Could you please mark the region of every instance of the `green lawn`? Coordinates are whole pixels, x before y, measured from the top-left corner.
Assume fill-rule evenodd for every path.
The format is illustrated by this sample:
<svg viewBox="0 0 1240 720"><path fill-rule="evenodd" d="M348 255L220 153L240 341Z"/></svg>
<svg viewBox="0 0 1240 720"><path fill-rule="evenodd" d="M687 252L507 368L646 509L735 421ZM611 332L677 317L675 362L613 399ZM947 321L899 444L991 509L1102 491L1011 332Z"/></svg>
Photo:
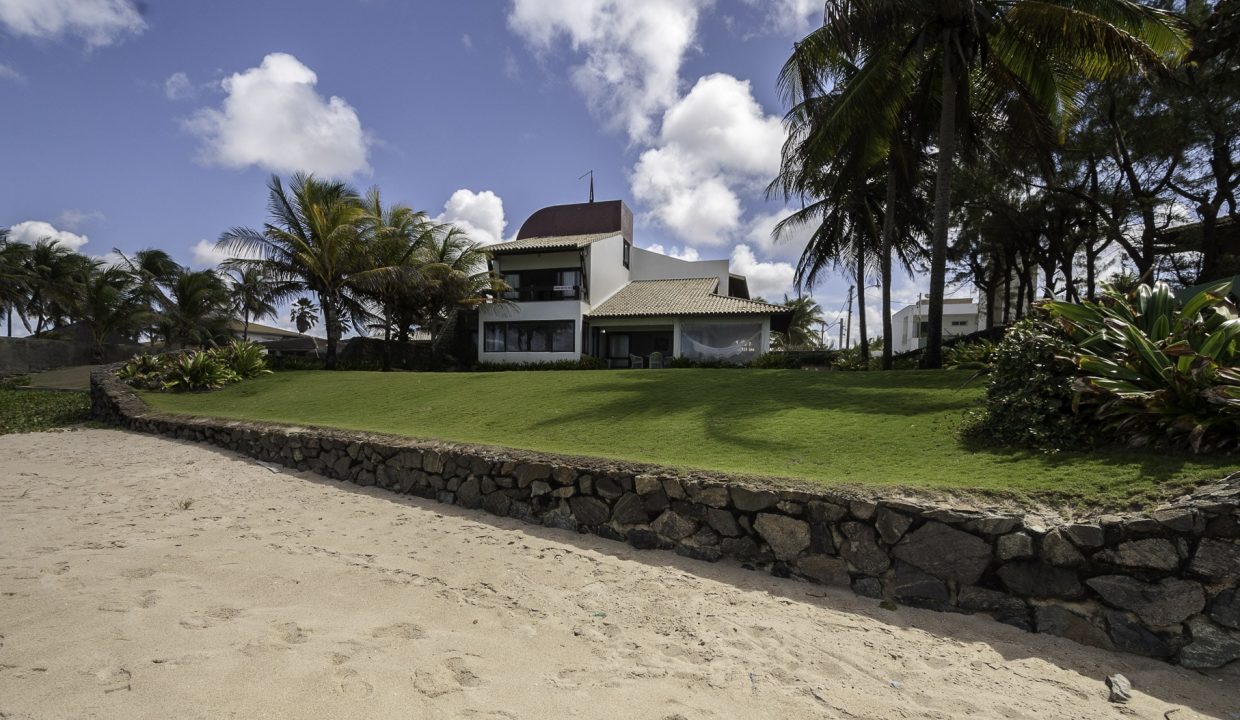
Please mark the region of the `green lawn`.
<svg viewBox="0 0 1240 720"><path fill-rule="evenodd" d="M206 394L144 394L155 409L188 414L318 425L656 463L669 466L802 479L824 484L897 486L991 492L1093 505L1117 506L1174 494L1196 481L1221 477L1237 465L1235 458L1189 458L1162 453L1111 450L1099 452L1045 454L966 446L956 437L966 410L975 407L983 391L980 382L965 386L969 372L822 373L774 370L670 370L467 373L283 372Z"/></svg>

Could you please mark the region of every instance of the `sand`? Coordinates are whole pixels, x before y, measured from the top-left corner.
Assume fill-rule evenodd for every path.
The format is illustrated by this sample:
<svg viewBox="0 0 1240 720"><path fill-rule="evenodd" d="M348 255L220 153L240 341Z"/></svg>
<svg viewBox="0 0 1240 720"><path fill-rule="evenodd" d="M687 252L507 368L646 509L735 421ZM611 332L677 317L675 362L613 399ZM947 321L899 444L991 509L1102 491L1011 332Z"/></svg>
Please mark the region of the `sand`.
<svg viewBox="0 0 1240 720"><path fill-rule="evenodd" d="M720 718L1240 718L1240 670L1204 674L1016 630L988 619L909 609L890 611L848 592L769 577L728 563L710 564L346 484L305 473L273 472L247 459L211 448L111 430L0 436L0 718L618 718L650 720ZM1136 695L1126 707L1108 703L1104 677L1118 671L1132 680Z"/></svg>

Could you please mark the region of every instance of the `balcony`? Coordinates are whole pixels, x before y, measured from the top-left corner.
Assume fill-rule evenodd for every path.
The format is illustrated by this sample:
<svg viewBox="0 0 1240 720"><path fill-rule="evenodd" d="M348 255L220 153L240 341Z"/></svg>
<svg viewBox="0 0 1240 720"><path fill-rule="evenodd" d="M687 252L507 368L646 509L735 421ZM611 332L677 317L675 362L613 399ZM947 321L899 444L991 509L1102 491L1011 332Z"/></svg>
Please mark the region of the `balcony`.
<svg viewBox="0 0 1240 720"><path fill-rule="evenodd" d="M580 285L533 285L514 288L501 294L504 299L515 302L533 302L571 300L578 300L582 298L582 291Z"/></svg>

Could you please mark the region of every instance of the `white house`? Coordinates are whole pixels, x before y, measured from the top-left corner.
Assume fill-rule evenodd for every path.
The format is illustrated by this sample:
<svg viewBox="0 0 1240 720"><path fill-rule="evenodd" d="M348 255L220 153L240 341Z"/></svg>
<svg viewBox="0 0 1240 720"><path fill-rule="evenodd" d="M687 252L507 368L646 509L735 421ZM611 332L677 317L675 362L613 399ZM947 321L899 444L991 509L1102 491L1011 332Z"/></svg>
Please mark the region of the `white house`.
<svg viewBox="0 0 1240 720"><path fill-rule="evenodd" d="M906 307L893 314L892 319L893 339L892 346L895 353L909 352L925 346L928 332L929 301L920 298L917 303ZM944 302L943 327L943 339L971 334L981 329L985 329L985 309L972 298L946 298Z"/></svg>
<svg viewBox="0 0 1240 720"><path fill-rule="evenodd" d="M479 361L517 363L579 359L587 355L605 360L610 367L647 367L669 357L742 362L768 351L772 329L785 330L790 315L784 307L750 300L746 278L729 272L728 260L686 261L633 247L631 211L621 200L547 207L528 217L513 241L490 246L492 268L512 288L501 302L484 304L479 311L480 332Z"/></svg>

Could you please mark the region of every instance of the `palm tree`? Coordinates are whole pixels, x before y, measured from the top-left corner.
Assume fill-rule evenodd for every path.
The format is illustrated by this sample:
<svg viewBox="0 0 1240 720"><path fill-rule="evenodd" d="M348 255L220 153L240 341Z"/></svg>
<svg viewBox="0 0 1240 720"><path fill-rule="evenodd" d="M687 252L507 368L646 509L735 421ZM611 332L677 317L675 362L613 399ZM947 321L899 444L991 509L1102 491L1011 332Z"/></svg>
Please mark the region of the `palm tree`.
<svg viewBox="0 0 1240 720"><path fill-rule="evenodd" d="M311 301L303 297L294 302L291 307L290 317L290 321L294 323L299 333L304 334L310 330L318 321L317 308Z"/></svg>
<svg viewBox="0 0 1240 720"><path fill-rule="evenodd" d="M783 334L782 341L783 349L815 349L821 347L820 339L814 327L823 323L824 319L821 307L809 296L800 296L793 298L785 295L782 305L792 310L788 332Z"/></svg>
<svg viewBox="0 0 1240 720"><path fill-rule="evenodd" d="M446 224L437 226L420 240L422 271L426 279L425 301L420 311L420 319L431 335L432 352L438 353L451 336L460 311L488 301L502 300L503 293L510 289L499 275L489 270L490 253L481 245L471 240L465 232L456 226Z"/></svg>
<svg viewBox="0 0 1240 720"><path fill-rule="evenodd" d="M86 279L78 303L74 310L74 317L89 328L94 350L94 362L103 362L105 344L112 335L126 333L139 329L148 319L151 313L141 290L127 271L119 267L107 268L94 267Z"/></svg>
<svg viewBox="0 0 1240 720"><path fill-rule="evenodd" d="M140 250L131 258L115 247L113 251L121 258L120 266L133 278L137 285L137 292L145 303L146 316L153 322L140 330L146 332L153 344L157 333L157 328L153 321L158 320L158 315L169 302L165 290L184 269L165 251L152 248Z"/></svg>
<svg viewBox="0 0 1240 720"><path fill-rule="evenodd" d="M8 241L8 228L0 228L0 312L7 313L7 335L12 338L13 328L13 315L21 309L27 302L29 290L28 277L26 272L30 247L24 244Z"/></svg>
<svg viewBox="0 0 1240 720"><path fill-rule="evenodd" d="M226 269L225 274L230 286L232 311L241 315L243 323L243 340L248 340L248 331L251 320L257 321L266 317L274 317L277 311L274 302L279 290L267 278L260 268L252 267Z"/></svg>
<svg viewBox="0 0 1240 720"><path fill-rule="evenodd" d="M961 139L973 136L988 124L1001 124L1009 134L1023 132L1051 145L1078 103L1083 81L1141 69L1155 69L1179 60L1187 50L1185 34L1172 14L1130 0L941 0L828 0L824 25L799 43L783 79L801 86L838 87L836 104L818 119L836 139L874 128L887 130L897 118L920 110L912 101L927 89L939 111L934 143L936 162L930 255L930 317L924 366L941 368L942 318L953 175ZM818 77L812 84L800 78Z"/></svg>
<svg viewBox="0 0 1240 720"><path fill-rule="evenodd" d="M27 287L25 310L21 314L25 328L39 338L47 329L57 327L68 318L81 292L86 279L94 265L92 261L55 241L44 239L38 241L30 250L25 259L24 271ZM31 329L28 320L32 316L35 320L35 326Z"/></svg>
<svg viewBox="0 0 1240 720"><path fill-rule="evenodd" d="M382 370L391 370L391 355L392 333L400 307L417 303L412 299L421 294L423 279L420 269L421 261L418 251L425 238L434 232L436 225L429 221L427 214L402 204L384 206L379 187L371 187L363 202L363 212L359 225L370 264L373 268L388 268L389 271L373 275L368 282L357 280L362 293L376 305L383 334ZM403 342L405 333L398 332Z"/></svg>
<svg viewBox="0 0 1240 720"><path fill-rule="evenodd" d="M230 305L229 289L222 278L213 270L192 271L183 269L172 281L168 289L167 303L163 315L166 336L177 343L181 349L189 345L205 346L217 344L220 339L227 336L228 312Z"/></svg>
<svg viewBox="0 0 1240 720"><path fill-rule="evenodd" d="M295 174L287 192L279 177L273 175L269 182L269 219L262 231L238 226L222 234L217 245L235 254L228 262L231 267L260 269L282 289L280 295L287 296L300 291L312 292L318 296L327 333L326 369L335 369L337 344L343 329L341 313L354 298L359 282L379 269L366 267L360 224L364 213L357 191L345 183L319 180L314 175Z"/></svg>

